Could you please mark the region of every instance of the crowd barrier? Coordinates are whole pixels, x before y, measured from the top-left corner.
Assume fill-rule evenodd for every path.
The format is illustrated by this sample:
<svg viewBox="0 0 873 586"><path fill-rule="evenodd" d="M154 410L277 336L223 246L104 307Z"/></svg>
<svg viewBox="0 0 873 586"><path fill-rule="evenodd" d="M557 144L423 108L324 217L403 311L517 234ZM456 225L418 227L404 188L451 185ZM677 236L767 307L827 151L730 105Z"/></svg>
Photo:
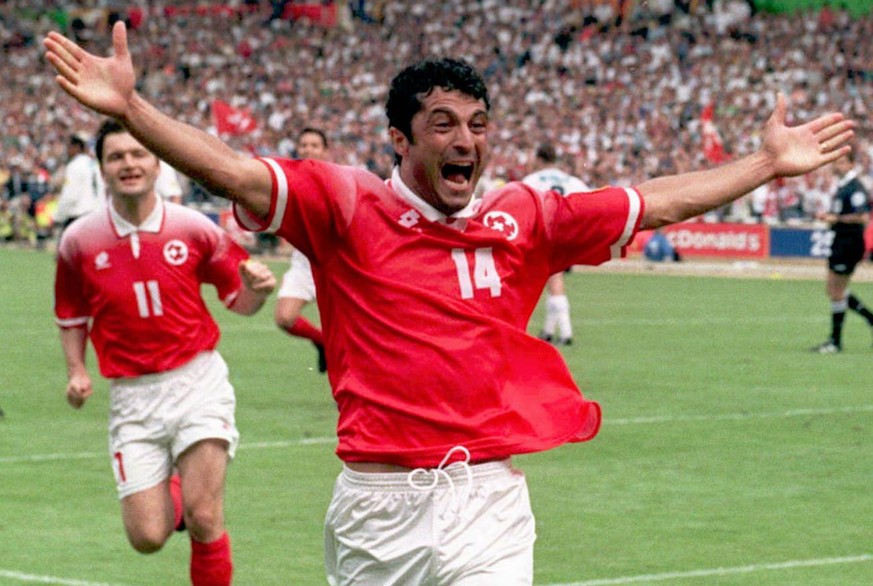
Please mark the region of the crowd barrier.
<svg viewBox="0 0 873 586"><path fill-rule="evenodd" d="M689 222L668 226L660 229L683 257L720 257L756 259L783 257L827 258L829 253L831 238L829 229L823 226L777 227L761 224L696 223ZM628 250L629 254L640 254L651 235L652 231L643 231L635 238ZM867 227L865 238L868 252L873 251L873 223Z"/></svg>

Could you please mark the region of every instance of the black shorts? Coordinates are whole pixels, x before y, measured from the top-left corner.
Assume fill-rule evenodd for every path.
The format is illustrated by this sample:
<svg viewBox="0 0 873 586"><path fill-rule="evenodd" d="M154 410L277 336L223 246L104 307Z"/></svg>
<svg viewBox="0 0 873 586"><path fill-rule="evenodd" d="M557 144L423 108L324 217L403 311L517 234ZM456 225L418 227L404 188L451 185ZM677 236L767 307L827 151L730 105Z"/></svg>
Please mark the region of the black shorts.
<svg viewBox="0 0 873 586"><path fill-rule="evenodd" d="M863 258L865 250L865 245L863 236L859 238L853 237L841 237L838 235L833 241L831 254L828 260L828 266L831 271L839 275L851 275L854 271L857 265Z"/></svg>

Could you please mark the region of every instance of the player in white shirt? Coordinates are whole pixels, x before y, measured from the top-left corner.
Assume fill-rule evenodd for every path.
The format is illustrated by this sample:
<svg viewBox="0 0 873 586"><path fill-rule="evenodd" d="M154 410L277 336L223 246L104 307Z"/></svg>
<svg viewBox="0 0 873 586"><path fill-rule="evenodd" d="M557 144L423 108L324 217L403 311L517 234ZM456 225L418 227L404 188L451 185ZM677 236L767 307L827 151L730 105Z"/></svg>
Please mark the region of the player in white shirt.
<svg viewBox="0 0 873 586"><path fill-rule="evenodd" d="M563 272L559 272L550 277L547 284L546 314L540 335L541 339L560 345L568 345L572 343L573 334L569 301L566 295ZM536 152L536 162L537 170L523 178L522 182L540 191L555 191L565 196L569 194L589 191L588 186L580 179L556 167L558 157L553 145L547 143L539 146Z"/></svg>
<svg viewBox="0 0 873 586"><path fill-rule="evenodd" d="M85 141L80 135L72 135L68 145L68 152L70 159L65 166L63 184L59 195L55 217L55 222L65 228L76 219L100 207L101 201L98 190L98 173L97 162L88 153Z"/></svg>
<svg viewBox="0 0 873 586"><path fill-rule="evenodd" d="M160 171L155 183L155 190L158 196L165 200L178 204L182 204L183 189L177 171L162 159L160 162Z"/></svg>

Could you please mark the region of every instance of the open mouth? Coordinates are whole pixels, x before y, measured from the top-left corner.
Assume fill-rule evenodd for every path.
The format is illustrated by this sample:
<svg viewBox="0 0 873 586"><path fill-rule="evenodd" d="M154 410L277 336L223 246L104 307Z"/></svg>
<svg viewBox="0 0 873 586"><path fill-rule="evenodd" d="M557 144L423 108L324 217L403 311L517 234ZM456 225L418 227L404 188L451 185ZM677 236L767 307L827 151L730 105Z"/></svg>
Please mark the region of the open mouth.
<svg viewBox="0 0 873 586"><path fill-rule="evenodd" d="M473 171L473 167L472 163L465 163L457 164L449 163L442 166L441 171L442 176L448 181L453 183L462 184L467 182L471 179Z"/></svg>

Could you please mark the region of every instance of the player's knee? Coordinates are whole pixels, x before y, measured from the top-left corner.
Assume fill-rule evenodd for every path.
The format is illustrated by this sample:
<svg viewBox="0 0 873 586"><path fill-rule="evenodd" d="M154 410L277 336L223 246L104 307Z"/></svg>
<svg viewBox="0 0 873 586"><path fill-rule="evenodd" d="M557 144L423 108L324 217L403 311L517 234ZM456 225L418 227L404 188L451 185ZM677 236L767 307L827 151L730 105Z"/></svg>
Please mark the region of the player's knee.
<svg viewBox="0 0 873 586"><path fill-rule="evenodd" d="M287 314L277 314L275 317L275 323L280 329L287 330L293 327L297 320L300 314L294 313L289 313Z"/></svg>
<svg viewBox="0 0 873 586"><path fill-rule="evenodd" d="M143 554L149 554L154 553L160 550L166 542L169 535L166 531L160 531L153 528L128 533L129 542L136 551Z"/></svg>
<svg viewBox="0 0 873 586"><path fill-rule="evenodd" d="M185 521L188 532L195 540L203 542L208 542L219 536L223 529L223 517L220 510L214 506L201 506L185 510Z"/></svg>

